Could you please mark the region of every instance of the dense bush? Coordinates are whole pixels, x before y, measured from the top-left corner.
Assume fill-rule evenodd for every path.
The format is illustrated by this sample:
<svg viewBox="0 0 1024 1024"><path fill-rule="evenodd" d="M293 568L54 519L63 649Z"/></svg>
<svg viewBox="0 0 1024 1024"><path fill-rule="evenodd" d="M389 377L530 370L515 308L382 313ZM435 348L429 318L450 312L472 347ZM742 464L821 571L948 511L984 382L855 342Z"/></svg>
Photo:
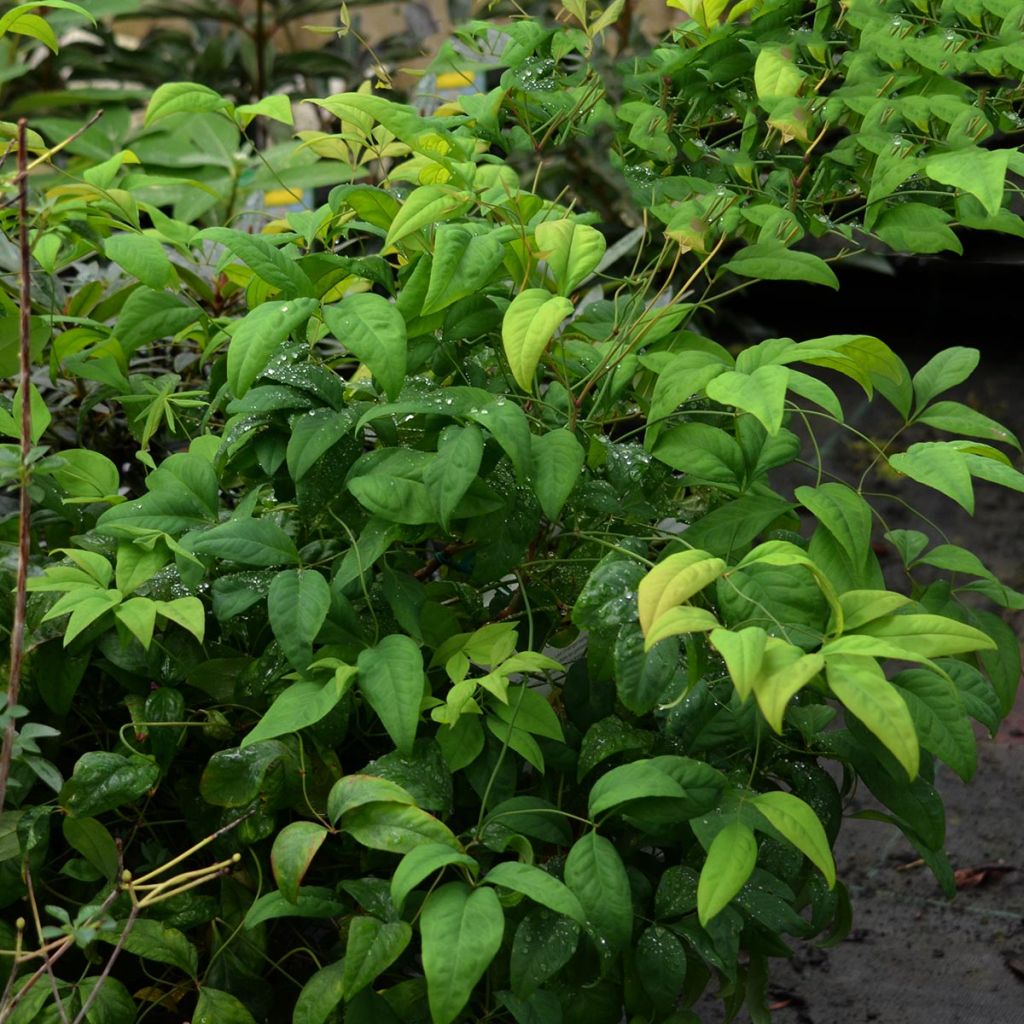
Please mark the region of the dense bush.
<svg viewBox="0 0 1024 1024"><path fill-rule="evenodd" d="M850 926L850 905L830 853L852 785L866 785L951 893L942 804L931 783L936 757L969 780L976 764L972 716L993 731L1012 703L1021 666L1015 636L990 606L1024 607L972 554L927 529L890 531L870 502L872 472L902 473L972 508L972 477L1022 491L1014 437L982 413L941 397L975 368L974 349L940 351L913 375L883 340L861 335L765 339L735 354L714 341L709 309L748 280L800 280L834 288L836 259L866 243L924 252L956 244L955 226L1012 232L1017 154L1001 142L1017 82L952 76L1002 73L1015 57L978 56L1017 25L1001 5L889 5L887 36L869 16L874 5L702 4L674 39L606 87L579 61L618 15L568 7L582 27L547 29L528 19L502 27L501 85L425 116L366 90L315 101L338 127L259 153L241 133L254 117L292 118L277 97L249 109L198 83L159 86L138 126L125 119L100 152L41 152L31 197L30 436L21 437L21 397L7 396L0 429L17 442L0 448L5 483L29 488L31 521L5 506L6 578L13 589L20 525L32 530L25 668L14 708L0 847L1 940L11 972L0 1020L346 1021L687 1022L706 987L763 1022L769 958L788 955L787 936L837 942ZM818 454L815 423L844 421L836 373L887 403L903 422L856 485L842 481ZM611 246L591 213L568 206L540 161L591 160L591 131L635 184ZM18 204L2 208L12 272L0 290L3 373L18 373ZM335 185L324 205L261 217L244 202L270 180L290 188ZM932 67L921 55L948 20L968 39L971 65ZM883 534L905 563L900 590L887 585L873 547ZM794 246L837 236L842 249ZM914 441L921 426L953 438Z"/></svg>

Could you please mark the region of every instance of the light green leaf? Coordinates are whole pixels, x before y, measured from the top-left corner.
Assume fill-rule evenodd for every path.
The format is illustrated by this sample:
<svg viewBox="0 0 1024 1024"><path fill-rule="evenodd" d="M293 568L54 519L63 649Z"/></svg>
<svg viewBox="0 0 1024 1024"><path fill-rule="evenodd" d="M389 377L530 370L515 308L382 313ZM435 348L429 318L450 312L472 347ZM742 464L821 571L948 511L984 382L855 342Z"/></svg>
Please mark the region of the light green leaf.
<svg viewBox="0 0 1024 1024"><path fill-rule="evenodd" d="M709 848L706 860L699 877L697 895L697 907L700 924L704 927L729 904L747 881L754 869L757 857L757 844L752 830L738 820L727 825L716 835Z"/></svg>
<svg viewBox="0 0 1024 1024"><path fill-rule="evenodd" d="M267 604L271 628L282 649L294 667L302 672L313 658L312 644L324 623L331 605L331 594L328 582L318 570L283 570L275 576L269 587Z"/></svg>
<svg viewBox="0 0 1024 1024"><path fill-rule="evenodd" d="M269 567L298 562L298 554L293 541L279 526L267 519L249 519L228 520L204 532L193 539L191 545L192 550L200 554L212 555L218 558L256 567Z"/></svg>
<svg viewBox="0 0 1024 1024"><path fill-rule="evenodd" d="M709 398L724 405L731 405L754 416L762 423L770 435L777 434L781 427L785 405L785 399L790 373L785 367L770 364L758 367L750 374L730 370L716 375L705 385L705 392Z"/></svg>
<svg viewBox="0 0 1024 1024"><path fill-rule="evenodd" d="M204 606L199 598L192 596L188 596L166 601L155 601L156 609L159 615L176 623L189 632L202 644L204 638L206 619Z"/></svg>
<svg viewBox="0 0 1024 1024"><path fill-rule="evenodd" d="M632 935L634 917L631 891L625 867L614 845L607 839L594 832L588 832L573 845L566 859L564 871L565 882L578 898L587 917L588 927L597 938L606 942L612 952L620 952L629 946Z"/></svg>
<svg viewBox="0 0 1024 1024"><path fill-rule="evenodd" d="M567 297L597 269L605 252L606 242L603 235L596 228L568 219L548 221L538 225L535 231L536 243L553 276L557 292Z"/></svg>
<svg viewBox="0 0 1024 1024"><path fill-rule="evenodd" d="M298 902L300 884L313 858L328 835L328 830L321 824L309 821L296 821L287 825L276 835L271 852L271 862L274 878L280 892L292 903Z"/></svg>
<svg viewBox="0 0 1024 1024"><path fill-rule="evenodd" d="M786 248L782 242L768 241L746 246L722 268L744 277L769 280L793 280L819 284L838 289L839 283L834 273L825 261L815 255Z"/></svg>
<svg viewBox="0 0 1024 1024"><path fill-rule="evenodd" d="M1002 204L1009 154L1005 149L983 149L979 147L966 147L931 156L923 163L924 171L932 180L960 189L976 197L990 215L994 216L999 213Z"/></svg>
<svg viewBox="0 0 1024 1024"><path fill-rule="evenodd" d="M974 496L971 473L963 454L947 442L917 442L906 451L889 456L888 461L893 470L949 496L970 513L974 513Z"/></svg>
<svg viewBox="0 0 1024 1024"><path fill-rule="evenodd" d="M785 710L791 698L824 668L824 656L819 653L805 654L800 648L774 637L769 636L760 673L752 680L755 697L761 710L772 729L778 734L782 733Z"/></svg>
<svg viewBox="0 0 1024 1024"><path fill-rule="evenodd" d="M405 900L410 892L425 879L446 866L457 865L467 868L475 874L480 867L474 858L458 852L446 844L427 843L411 849L402 859L392 876L390 887L391 900L397 911L401 913Z"/></svg>
<svg viewBox="0 0 1024 1024"><path fill-rule="evenodd" d="M638 589L638 610L641 628L645 634L660 617L670 609L688 600L725 572L726 564L721 558L716 558L701 550L689 550L670 555L648 572L640 582Z"/></svg>
<svg viewBox="0 0 1024 1024"><path fill-rule="evenodd" d="M407 337L405 320L394 305L382 296L368 292L346 296L339 305L326 307L323 311L324 318L333 335L369 368L388 397L394 401L400 391L405 379L407 355Z"/></svg>
<svg viewBox="0 0 1024 1024"><path fill-rule="evenodd" d="M60 452L59 459L63 464L52 470L50 475L70 498L87 500L108 499L118 494L120 483L120 476L117 466L108 458L100 453L84 449L70 449Z"/></svg>
<svg viewBox="0 0 1024 1024"><path fill-rule="evenodd" d="M124 541L118 544L116 559L115 578L116 587L125 595L132 593L137 587L149 580L166 565L170 557L165 547L161 544L148 548L132 542Z"/></svg>
<svg viewBox="0 0 1024 1024"><path fill-rule="evenodd" d="M543 353L562 321L573 312L573 305L567 298L551 295L546 289L532 288L524 290L514 298L505 312L502 325L503 347L514 379L524 391L530 392L533 387L534 373Z"/></svg>
<svg viewBox="0 0 1024 1024"><path fill-rule="evenodd" d="M753 690L754 681L760 674L768 637L766 632L759 627L751 626L738 631L716 629L710 635L711 644L723 657L736 690L742 700L746 700Z"/></svg>
<svg viewBox="0 0 1024 1024"><path fill-rule="evenodd" d="M257 724L241 741L240 747L244 748L260 741L299 731L321 720L335 707L352 686L356 672L352 666L341 666L330 680L322 684L304 680L294 683L281 692Z"/></svg>
<svg viewBox="0 0 1024 1024"><path fill-rule="evenodd" d="M111 236L104 244L104 253L107 258L121 266L126 272L137 278L150 288L158 291L174 283L176 274L163 246L154 238L141 234L132 234L124 233Z"/></svg>
<svg viewBox="0 0 1024 1024"><path fill-rule="evenodd" d="M128 629L138 640L144 649L148 650L152 639L157 613L157 603L148 598L133 598L118 605L115 609L115 619Z"/></svg>
<svg viewBox="0 0 1024 1024"><path fill-rule="evenodd" d="M536 902L572 919L582 926L586 924L586 917L582 906L574 893L562 882L547 872L535 866L511 861L507 861L497 865L488 872L483 881L489 884L503 887L523 894Z"/></svg>
<svg viewBox="0 0 1024 1024"><path fill-rule="evenodd" d="M876 660L870 657L831 654L826 657L827 680L833 693L892 753L907 772L912 781L918 774L920 758L918 740L913 720L905 702L898 691L887 678Z"/></svg>
<svg viewBox="0 0 1024 1024"><path fill-rule="evenodd" d="M889 615L866 623L857 630L858 634L885 640L907 651L911 651L929 658L958 654L996 648L993 640L980 630L951 618L940 615L911 613Z"/></svg>
<svg viewBox="0 0 1024 1024"><path fill-rule="evenodd" d="M344 998L349 1001L359 992L368 986L402 954L412 938L412 927L405 921L390 922L386 923L369 916L357 916L349 924L342 987Z"/></svg>
<svg viewBox="0 0 1024 1024"><path fill-rule="evenodd" d="M227 374L229 387L236 398L242 397L267 367L274 352L292 333L300 328L318 308L318 302L311 298L298 298L284 301L276 300L259 305L238 322L232 334L227 353Z"/></svg>
<svg viewBox="0 0 1024 1024"><path fill-rule="evenodd" d="M847 632L855 630L869 622L889 615L911 603L909 598L895 592L884 590L853 590L841 594L839 600L844 612L844 627Z"/></svg>
<svg viewBox="0 0 1024 1024"><path fill-rule="evenodd" d="M797 96L805 76L793 61L791 50L776 46L765 46L760 48L754 67L754 85L758 99L766 109L771 109L775 99Z"/></svg>
<svg viewBox="0 0 1024 1024"><path fill-rule="evenodd" d="M913 377L913 386L918 410L923 410L934 397L964 381L975 371L980 358L980 353L976 348L954 347L941 351L931 358Z"/></svg>
<svg viewBox="0 0 1024 1024"><path fill-rule="evenodd" d="M677 635L714 630L721 625L714 615L705 609L684 605L666 611L654 621L645 637L644 646L645 652L662 640Z"/></svg>
<svg viewBox="0 0 1024 1024"><path fill-rule="evenodd" d="M815 487L804 486L796 488L794 495L832 535L853 564L859 564L870 550L872 522L872 511L866 501L850 487L840 483L828 482Z"/></svg>
<svg viewBox="0 0 1024 1024"><path fill-rule="evenodd" d="M186 82L173 82L161 85L154 92L147 107L144 123L147 127L159 120L176 113L204 113L232 108L230 102L208 87L196 83Z"/></svg>
<svg viewBox="0 0 1024 1024"><path fill-rule="evenodd" d="M552 522L556 522L563 506L579 481L585 457L583 447L569 430L557 429L542 435L531 435L531 447L533 466L533 487L544 513Z"/></svg>
<svg viewBox="0 0 1024 1024"><path fill-rule="evenodd" d="M121 603L122 595L118 590L76 590L68 593L52 606L43 618L44 622L61 616L70 612L70 617L64 630L63 644L66 648L78 635L108 612Z"/></svg>
<svg viewBox="0 0 1024 1024"><path fill-rule="evenodd" d="M773 827L806 856L822 873L831 889L836 884L835 866L830 846L821 822L810 806L795 795L779 790L756 795L751 802Z"/></svg>
<svg viewBox="0 0 1024 1024"><path fill-rule="evenodd" d="M423 185L413 190L405 200L390 225L385 242L385 246L393 246L423 228L446 221L467 209L471 201L470 196L463 192L438 185Z"/></svg>
<svg viewBox="0 0 1024 1024"><path fill-rule="evenodd" d="M359 687L367 701L376 713L398 749L407 754L411 754L419 720L420 707L424 690L424 672L421 652L410 637L398 633L383 638L375 647L361 651L358 658Z"/></svg>
<svg viewBox="0 0 1024 1024"><path fill-rule="evenodd" d="M187 939L183 932L158 921L140 917L127 933L123 948L130 954L159 963L172 966L195 979L198 973L198 954L196 948ZM125 929L122 927L100 932L97 937L101 941L114 944ZM230 1017L225 1018L211 1017L208 1024L222 1020L232 1021ZM197 1014L192 1020L196 1021L200 1019Z"/></svg>
<svg viewBox="0 0 1024 1024"><path fill-rule="evenodd" d="M294 121L291 104L289 97L281 94L267 96L255 103L239 105L235 111L235 116L242 128L246 128L256 116L263 116L287 125L293 125Z"/></svg>
<svg viewBox="0 0 1024 1024"><path fill-rule="evenodd" d="M42 18L35 14L27 13L22 13L12 20L4 19L6 23L0 31L0 35L8 32L34 38L43 43L54 53L59 53L58 40L51 26Z"/></svg>
<svg viewBox="0 0 1024 1024"><path fill-rule="evenodd" d="M504 912L493 889L485 887L472 890L463 882L451 882L434 891L424 903L421 916L422 957L432 1024L452 1024L463 1010L484 973L499 950L504 932Z"/></svg>

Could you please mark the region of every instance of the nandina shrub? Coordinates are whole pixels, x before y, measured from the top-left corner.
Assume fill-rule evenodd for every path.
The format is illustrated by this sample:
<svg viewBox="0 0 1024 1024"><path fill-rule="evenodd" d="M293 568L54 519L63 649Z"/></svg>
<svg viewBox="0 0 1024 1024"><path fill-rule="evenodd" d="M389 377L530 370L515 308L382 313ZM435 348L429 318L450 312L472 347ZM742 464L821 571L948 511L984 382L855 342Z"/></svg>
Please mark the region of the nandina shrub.
<svg viewBox="0 0 1024 1024"><path fill-rule="evenodd" d="M802 424L844 416L825 373L842 373L900 414L904 429L876 453L876 467L939 486L970 508L973 476L1021 491L1024 478L990 441L1018 447L999 423L941 396L974 370L976 351L942 351L913 374L879 338L765 339L735 355L701 332L689 290L702 281L705 307L740 274L835 283L821 256L725 235L707 253L651 229L637 242L641 257L612 248L591 218L536 194L489 147L478 117L452 106L427 119L378 96L353 92L319 101L341 130L314 143L342 183L322 208L290 214L257 233L215 223L217 203L182 220L150 204L137 221L122 200L136 170L115 155L72 197L59 185L37 198L38 247L60 272L103 261L116 286L43 346L56 379L65 372L133 430L148 475L122 496L120 467L93 449L34 451L28 657L7 799L0 893L8 908L6 948L18 947L14 918L44 912L52 981L28 985L40 960L21 955L6 1000L13 1021L104 1012L111 1021L133 1021L143 1001L155 1019L345 1021L695 1021L691 1006L706 988L763 1021L769 964L795 937L836 942L850 926L850 904L831 857L849 784L863 782L951 892L941 802L931 783L936 757L969 779L976 759L971 716L993 730L1012 702L1020 665L1013 633L978 601L1019 609L1024 598L998 583L974 554L921 531L885 532L907 567L905 591L887 588L873 546L884 531L866 489L833 479ZM203 116L231 123L234 107L184 83L155 94L144 131ZM149 355L182 360L190 375L140 402ZM49 441L46 406L33 390L34 442ZM955 433L951 442L912 441L917 424ZM14 445L3 451L12 482L22 473ZM19 435L15 408L0 427Z"/></svg>

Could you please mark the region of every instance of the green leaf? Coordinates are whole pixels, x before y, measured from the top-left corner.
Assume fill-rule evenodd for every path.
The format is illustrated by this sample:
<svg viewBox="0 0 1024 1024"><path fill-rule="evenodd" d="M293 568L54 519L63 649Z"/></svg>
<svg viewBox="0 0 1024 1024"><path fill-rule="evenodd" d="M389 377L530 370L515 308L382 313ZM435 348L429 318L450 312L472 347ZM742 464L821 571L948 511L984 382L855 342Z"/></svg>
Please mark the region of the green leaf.
<svg viewBox="0 0 1024 1024"><path fill-rule="evenodd" d="M461 426L453 425L445 428L439 436L437 454L425 471L423 481L429 492L430 499L439 521L444 529L448 530L451 516L478 475L484 452L484 439L479 429L472 425Z"/></svg>
<svg viewBox="0 0 1024 1024"><path fill-rule="evenodd" d="M734 551L747 545L768 527L792 508L791 504L774 495L747 494L721 505L704 515L687 528L688 542L715 555L728 558Z"/></svg>
<svg viewBox="0 0 1024 1024"><path fill-rule="evenodd" d="M173 294L138 287L128 298L121 310L116 322L114 333L126 354L130 354L140 347L158 339L172 336L192 325L202 317L202 310L196 306L187 304Z"/></svg>
<svg viewBox="0 0 1024 1024"><path fill-rule="evenodd" d="M521 893L542 906L568 917L582 926L588 922L583 908L575 894L562 882L547 872L535 866L511 861L507 861L497 865L488 872L482 881Z"/></svg>
<svg viewBox="0 0 1024 1024"><path fill-rule="evenodd" d="M829 843L821 822L810 806L795 795L780 791L772 791L756 795L751 801L754 806L769 822L773 827L806 856L822 873L831 889L835 884L835 866Z"/></svg>
<svg viewBox="0 0 1024 1024"><path fill-rule="evenodd" d="M556 522L566 501L580 480L585 456L584 449L572 432L565 429L556 429L542 435L531 435L531 450L533 466L533 488L544 513L552 522Z"/></svg>
<svg viewBox="0 0 1024 1024"><path fill-rule="evenodd" d="M386 923L370 916L357 916L350 922L346 950L342 987L344 998L349 1001L359 992L368 986L402 954L412 938L412 928L407 922L401 921Z"/></svg>
<svg viewBox="0 0 1024 1024"><path fill-rule="evenodd" d="M268 567L297 562L298 554L293 541L281 528L269 520L248 518L228 521L204 532L191 541L192 550L201 554L212 555L221 559L255 567Z"/></svg>
<svg viewBox="0 0 1024 1024"><path fill-rule="evenodd" d="M268 366L272 355L289 336L303 325L318 308L318 301L309 297L284 300L276 300L260 304L237 323L231 337L227 354L227 376L229 388L236 398L242 397Z"/></svg>
<svg viewBox="0 0 1024 1024"><path fill-rule="evenodd" d="M189 632L202 644L205 635L206 615L205 610L199 598L191 596L187 596L168 601L155 601L156 610L159 615L176 623Z"/></svg>
<svg viewBox="0 0 1024 1024"><path fill-rule="evenodd" d="M567 885L576 895L586 914L589 930L613 952L620 952L629 946L632 935L634 914L629 880L621 858L611 842L595 832L588 832L576 842L570 850L565 862L564 877Z"/></svg>
<svg viewBox="0 0 1024 1024"><path fill-rule="evenodd" d="M988 213L993 216L999 213L1002 204L1009 154L1005 149L987 150L975 146L962 148L931 156L924 163L923 168L928 177L935 181L960 189L976 197Z"/></svg>
<svg viewBox="0 0 1024 1024"><path fill-rule="evenodd" d="M717 375L706 384L705 391L708 397L724 405L731 405L742 411L748 412L761 422L771 436L781 430L789 372L785 367L769 364L757 368L750 374L729 370Z"/></svg>
<svg viewBox="0 0 1024 1024"><path fill-rule="evenodd" d="M484 973L499 950L504 931L504 913L494 890L486 887L471 890L464 882L451 882L434 891L424 903L421 914L422 957L432 1024L452 1024L463 1010Z"/></svg>
<svg viewBox="0 0 1024 1024"><path fill-rule="evenodd" d="M649 761L640 760L614 768L602 775L592 787L588 799L588 814L595 819L605 812L619 808L632 801L650 798L665 798L682 799L687 795L679 784Z"/></svg>
<svg viewBox="0 0 1024 1024"><path fill-rule="evenodd" d="M407 337L405 321L396 306L382 296L367 292L346 296L339 305L325 307L323 313L325 321L335 337L370 369L389 398L394 400L401 390L405 380L407 356Z"/></svg>
<svg viewBox="0 0 1024 1024"><path fill-rule="evenodd" d="M292 1024L327 1024L336 1009L343 999L344 957L320 969L307 980L298 996L292 1016Z"/></svg>
<svg viewBox="0 0 1024 1024"><path fill-rule="evenodd" d="M242 128L246 128L256 116L262 116L290 126L294 124L291 102L288 96L279 94L266 96L257 102L238 106L235 111L235 116Z"/></svg>
<svg viewBox="0 0 1024 1024"><path fill-rule="evenodd" d="M953 347L939 352L928 361L913 377L913 386L918 410L923 410L935 396L967 380L977 367L981 353L975 348Z"/></svg>
<svg viewBox="0 0 1024 1024"><path fill-rule="evenodd" d="M346 811L341 820L340 828L366 847L395 854L405 854L419 846L426 844L443 844L461 852L461 847L456 837L443 823L418 807L390 802L365 803L354 810Z"/></svg>
<svg viewBox="0 0 1024 1024"><path fill-rule="evenodd" d="M509 690L507 703L494 702L493 711L503 721L529 733L559 742L564 742L561 724L551 705L545 697L520 683ZM502 671L506 674L528 666L523 663L531 661L527 656L534 652L515 655L502 665ZM543 665L548 668L559 667L557 662Z"/></svg>
<svg viewBox="0 0 1024 1024"><path fill-rule="evenodd" d="M446 844L427 843L413 848L404 856L392 875L390 886L391 899L396 911L400 912L409 893L426 878L445 867L452 865L457 865L467 868L475 874L479 869L479 865L472 857L458 852Z"/></svg>
<svg viewBox="0 0 1024 1024"><path fill-rule="evenodd" d="M529 483L532 467L532 441L528 419L519 404L499 398L482 406L471 406L466 413L466 417L488 430L512 463L518 483L525 484Z"/></svg>
<svg viewBox="0 0 1024 1024"><path fill-rule="evenodd" d="M115 880L119 867L119 856L116 844L109 830L95 818L66 816L62 823L63 835L69 846L80 854L109 882Z"/></svg>
<svg viewBox="0 0 1024 1024"><path fill-rule="evenodd" d="M360 690L379 718L398 749L407 754L411 754L419 720L420 706L424 691L424 675L421 651L410 637L394 633L384 638L375 647L360 652L358 659L359 683Z"/></svg>
<svg viewBox="0 0 1024 1024"><path fill-rule="evenodd" d="M474 234L461 225L442 224L437 227L428 287L419 315L429 316L481 291L501 265L504 257L504 246L492 233Z"/></svg>
<svg viewBox="0 0 1024 1024"><path fill-rule="evenodd" d="M252 904L246 914L243 922L246 929L254 928L265 921L285 917L300 917L320 919L341 916L345 911L345 905L335 898L333 890L324 887L308 886L299 888L297 901L288 900L279 890L274 890L263 895Z"/></svg>
<svg viewBox="0 0 1024 1024"><path fill-rule="evenodd" d="M331 606L330 586L324 576L317 570L283 570L275 576L269 587L267 604L271 628L282 649L294 668L303 671L313 659L312 644L324 623Z"/></svg>
<svg viewBox="0 0 1024 1024"><path fill-rule="evenodd" d="M231 254L253 271L258 277L281 293L280 298L289 300L298 297L315 298L315 292L312 282L296 261L283 252L268 238L258 235L223 227L214 227L206 229L195 236L195 243L210 240L220 244Z"/></svg>
<svg viewBox="0 0 1024 1024"><path fill-rule="evenodd" d="M175 967L195 979L198 973L198 952L181 931L151 919L139 918L128 932L124 944L125 951L139 957ZM109 932L100 932L96 938L109 943L116 943L124 928L119 928Z"/></svg>
<svg viewBox="0 0 1024 1024"><path fill-rule="evenodd" d="M682 943L671 930L660 925L652 925L642 932L637 943L634 959L635 968L642 987L654 1004L656 1013L671 1020L670 1014L678 999L683 987L687 965L687 956Z"/></svg>
<svg viewBox="0 0 1024 1024"><path fill-rule="evenodd" d="M688 422L675 427L658 436L653 448L654 457L699 483L723 486L734 492L742 485L746 474L742 450L734 438L723 430L702 423Z"/></svg>
<svg viewBox="0 0 1024 1024"><path fill-rule="evenodd" d="M253 729L243 739L239 747L244 748L258 742L301 730L318 722L332 710L350 689L356 674L356 668L342 665L328 682L321 684L305 680L294 683L281 692Z"/></svg>
<svg viewBox="0 0 1024 1024"><path fill-rule="evenodd" d="M826 669L829 686L835 695L890 751L904 768L912 781L918 775L920 755L917 735L913 720L904 700L873 658L854 655L829 655L826 660Z"/></svg>
<svg viewBox="0 0 1024 1024"><path fill-rule="evenodd" d="M521 292L512 300L503 317L502 328L503 348L514 379L525 392L532 391L535 370L544 352L562 321L573 312L573 304L566 298L551 295L545 288L531 288Z"/></svg>
<svg viewBox="0 0 1024 1024"><path fill-rule="evenodd" d="M725 572L726 562L698 549L674 553L664 559L645 575L638 586L638 610L641 628L645 634L664 613L694 596Z"/></svg>
<svg viewBox="0 0 1024 1024"><path fill-rule="evenodd" d="M176 113L190 113L194 114L229 109L231 105L226 99L207 87L199 84L188 82L173 82L161 85L154 91L147 107L144 123L147 127L159 120Z"/></svg>
<svg viewBox="0 0 1024 1024"><path fill-rule="evenodd" d="M699 877L697 893L697 907L700 924L704 927L725 908L738 893L753 872L757 857L757 844L752 830L740 821L734 821L718 832L711 844Z"/></svg>
<svg viewBox="0 0 1024 1024"><path fill-rule="evenodd" d="M470 197L462 192L438 185L423 185L413 190L407 197L390 225L385 242L385 246L393 246L421 229L450 219L469 207Z"/></svg>
<svg viewBox="0 0 1024 1024"><path fill-rule="evenodd" d="M300 483L321 458L342 440L351 434L352 426L351 417L328 408L319 408L294 417L286 451L286 462L289 473L296 484Z"/></svg>
<svg viewBox="0 0 1024 1024"><path fill-rule="evenodd" d="M910 669L897 674L892 681L899 690L910 712L921 745L952 768L966 782L970 781L975 772L977 760L977 744L960 691L951 680L927 669Z"/></svg>
<svg viewBox="0 0 1024 1024"><path fill-rule="evenodd" d="M292 791L293 773L298 769L290 750L277 740L267 740L242 748L229 748L217 751L209 760L200 779L200 794L207 803L220 807L246 807L258 798L269 809L277 809L282 801L287 801Z"/></svg>
<svg viewBox="0 0 1024 1024"><path fill-rule="evenodd" d="M946 443L928 442L919 442L912 445L906 452L893 454L887 460L893 470L949 496L970 513L974 513L974 496L970 470L961 452Z"/></svg>
<svg viewBox="0 0 1024 1024"><path fill-rule="evenodd" d="M598 268L606 250L605 238L596 228L568 219L541 223L535 230L536 243L552 274L558 294L568 296Z"/></svg>
<svg viewBox="0 0 1024 1024"><path fill-rule="evenodd" d="M336 782L329 793L327 806L329 819L335 824L344 813L369 803L386 802L416 804L413 796L400 786L388 779L367 774L354 774L344 776Z"/></svg>
<svg viewBox="0 0 1024 1024"><path fill-rule="evenodd" d="M834 273L825 261L811 253L801 252L786 248L782 242L766 241L747 246L722 267L742 277L769 280L785 280L804 281L838 289L839 283Z"/></svg>
<svg viewBox="0 0 1024 1024"><path fill-rule="evenodd" d="M296 821L287 825L276 835L271 852L271 863L275 881L281 893L292 903L298 903L300 885L314 856L328 835L327 829L319 823L306 821Z"/></svg>
<svg viewBox="0 0 1024 1024"><path fill-rule="evenodd" d="M917 202L907 202L888 208L877 222L874 233L894 251L921 254L930 254L949 250L961 254L963 249L960 241L948 225L951 216L937 207Z"/></svg>
<svg viewBox="0 0 1024 1024"><path fill-rule="evenodd" d="M1021 450L1020 442L1009 430L1000 423L962 403L951 401L942 401L930 405L923 413L916 417L916 422L965 437L973 437L1003 442Z"/></svg>
<svg viewBox="0 0 1024 1024"><path fill-rule="evenodd" d="M60 804L73 818L90 818L134 801L156 785L160 777L160 768L155 761L133 754L127 758L117 754L109 754L104 751L92 751L76 761L74 773L60 791Z"/></svg>
<svg viewBox="0 0 1024 1024"><path fill-rule="evenodd" d="M386 464L378 471L348 479L348 490L373 516L391 522L410 525L421 525L436 522L436 514L429 489L419 481L388 473Z"/></svg>
<svg viewBox="0 0 1024 1024"><path fill-rule="evenodd" d="M142 283L155 290L160 290L174 283L176 274L163 246L154 238L140 234L125 234L112 235L104 244L104 253L108 259L118 264L128 273L138 278Z"/></svg>
<svg viewBox="0 0 1024 1024"><path fill-rule="evenodd" d="M852 566L860 565L870 550L872 523L872 510L866 501L850 487L840 483L828 482L815 487L802 486L795 489L794 497L811 512L822 526L833 536Z"/></svg>
<svg viewBox="0 0 1024 1024"><path fill-rule="evenodd" d="M163 545L155 545L151 549L132 542L120 542L117 549L115 575L115 587L126 595L131 593L139 586L152 578L169 560L169 556Z"/></svg>
<svg viewBox="0 0 1024 1024"><path fill-rule="evenodd" d="M516 931L509 960L511 987L519 996L528 997L564 967L572 957L578 947L580 927L569 918L539 907L526 912Z"/></svg>
<svg viewBox="0 0 1024 1024"><path fill-rule="evenodd" d="M51 475L57 484L72 498L83 498L92 501L99 499L107 499L118 494L120 483L120 475L116 465L108 458L100 453L84 449L70 449L61 452L59 458L63 464L52 470Z"/></svg>
<svg viewBox="0 0 1024 1024"><path fill-rule="evenodd" d="M203 985L200 989L199 996L192 1019L192 1024L256 1024L255 1020L243 1003L232 994Z"/></svg>

